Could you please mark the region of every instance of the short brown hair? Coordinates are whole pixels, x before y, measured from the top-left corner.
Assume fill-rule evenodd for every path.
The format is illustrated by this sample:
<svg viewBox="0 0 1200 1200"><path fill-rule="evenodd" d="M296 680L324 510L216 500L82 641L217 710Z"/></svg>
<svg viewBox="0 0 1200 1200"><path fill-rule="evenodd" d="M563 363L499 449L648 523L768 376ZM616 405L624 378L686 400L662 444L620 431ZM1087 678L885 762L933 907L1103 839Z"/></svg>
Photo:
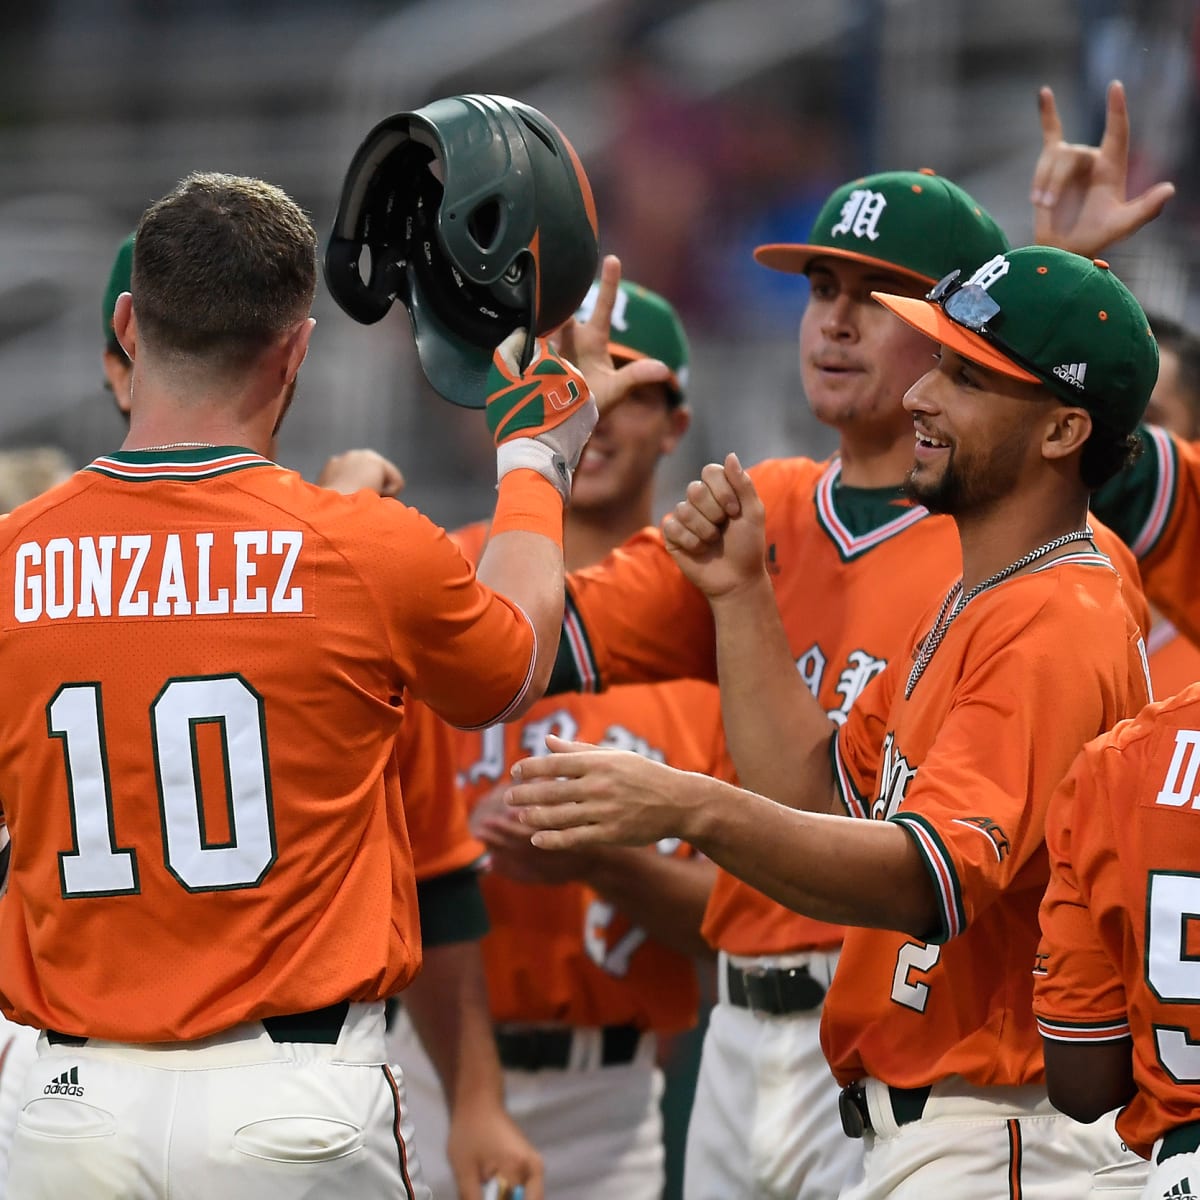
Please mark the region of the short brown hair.
<svg viewBox="0 0 1200 1200"><path fill-rule="evenodd" d="M145 211L136 232L131 287L139 334L153 352L204 359L211 366L243 367L311 310L316 286L316 233L308 216L280 189L259 179L212 173L193 173Z"/></svg>

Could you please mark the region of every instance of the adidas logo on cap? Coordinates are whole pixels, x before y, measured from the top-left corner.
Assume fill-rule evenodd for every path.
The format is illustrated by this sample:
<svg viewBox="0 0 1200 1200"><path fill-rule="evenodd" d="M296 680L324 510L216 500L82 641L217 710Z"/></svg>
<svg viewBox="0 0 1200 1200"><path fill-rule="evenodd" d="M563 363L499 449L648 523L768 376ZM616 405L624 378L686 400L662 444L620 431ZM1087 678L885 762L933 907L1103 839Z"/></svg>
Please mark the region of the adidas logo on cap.
<svg viewBox="0 0 1200 1200"><path fill-rule="evenodd" d="M60 1095L81 1096L85 1093L83 1086L79 1084L78 1071L78 1066L73 1066L45 1086L44 1095Z"/></svg>
<svg viewBox="0 0 1200 1200"><path fill-rule="evenodd" d="M1189 1178L1185 1176L1182 1180L1163 1193L1163 1200L1198 1200L1192 1189Z"/></svg>
<svg viewBox="0 0 1200 1200"><path fill-rule="evenodd" d="M1071 385L1077 389L1082 391L1084 387L1084 380L1087 368L1087 363L1071 363L1059 365L1053 368L1053 374Z"/></svg>

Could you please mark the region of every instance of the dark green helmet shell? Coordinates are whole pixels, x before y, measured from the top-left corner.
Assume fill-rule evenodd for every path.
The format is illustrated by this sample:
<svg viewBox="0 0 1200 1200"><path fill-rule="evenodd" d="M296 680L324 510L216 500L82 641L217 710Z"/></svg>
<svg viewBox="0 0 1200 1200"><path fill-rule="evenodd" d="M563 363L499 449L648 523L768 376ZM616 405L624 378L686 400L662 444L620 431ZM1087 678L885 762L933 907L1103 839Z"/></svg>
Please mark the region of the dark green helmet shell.
<svg viewBox="0 0 1200 1200"><path fill-rule="evenodd" d="M535 108L499 95L461 95L438 100L416 111L391 116L374 127L357 150L347 172L324 263L326 284L340 307L364 325L379 321L398 297L408 308L421 366L433 387L446 399L469 408L485 405L484 384L494 347L519 325L544 336L570 318L588 290L598 264L598 230L590 184L572 147L556 126Z"/></svg>

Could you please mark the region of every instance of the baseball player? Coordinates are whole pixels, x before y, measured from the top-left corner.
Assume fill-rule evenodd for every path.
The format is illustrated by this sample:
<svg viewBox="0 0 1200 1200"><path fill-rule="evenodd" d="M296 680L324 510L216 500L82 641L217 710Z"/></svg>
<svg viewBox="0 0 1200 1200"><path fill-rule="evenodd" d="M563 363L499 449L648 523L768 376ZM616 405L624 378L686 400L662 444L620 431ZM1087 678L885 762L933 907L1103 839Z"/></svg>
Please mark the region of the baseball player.
<svg viewBox="0 0 1200 1200"><path fill-rule="evenodd" d="M1151 315L1150 320L1160 348L1160 372L1147 411L1147 423L1159 426L1169 436L1157 438L1164 456L1146 454L1130 469L1135 478L1140 477L1149 494L1161 495L1161 481L1157 478L1159 466L1174 456L1174 444L1195 441L1200 414L1200 339L1170 319ZM1173 695L1200 677L1200 648L1168 619L1157 612L1147 643L1155 695L1160 698ZM1130 537L1137 539L1136 526L1129 526ZM1148 428L1142 435L1149 441L1153 436ZM1190 591L1190 583L1179 580L1181 586ZM1107 502L1103 493L1100 502L1102 506ZM1161 576L1161 569L1151 574Z"/></svg>
<svg viewBox="0 0 1200 1200"><path fill-rule="evenodd" d="M13 842L8 892L0 911L0 1009L43 1030L13 1142L9 1188L14 1195L237 1196L301 1193L426 1196L384 1045L382 999L403 987L420 965L415 892L407 835L396 827L386 776L406 688L447 719L471 726L522 712L543 685L560 620L562 462L568 476L595 418L585 380L542 345L523 384L514 367L522 331L497 352L489 402L501 473L492 537L477 574L438 528L404 505L362 491L349 498L305 483L263 456L291 400L312 329L316 237L310 222L278 188L238 176L192 175L145 212L137 230L131 291L116 302L113 327L133 363L134 401L125 445L4 520L0 551L5 600L0 668L24 685L0 718L0 792ZM521 432L512 430L516 392L527 401Z"/></svg>
<svg viewBox="0 0 1200 1200"><path fill-rule="evenodd" d="M1196 781L1200 735L1200 691L1193 685L1086 746L1051 802L1046 825L1052 875L1040 911L1043 936L1034 971L1035 1013L1043 1040L1049 1093L1056 1106L1083 1122L1122 1105L1116 1128L1132 1149L1152 1164L1142 1196L1149 1200L1185 1200L1200 1189L1200 1072L1196 1049L1200 1036L1195 1014L1200 995L1195 972L1195 913L1200 910Z"/></svg>
<svg viewBox="0 0 1200 1200"><path fill-rule="evenodd" d="M421 1023L421 1036L436 1057L447 1093L457 1097L451 1113L451 1158L461 1195L473 1200L483 1180L502 1176L526 1188L526 1200L541 1200L541 1160L504 1110L498 1061L491 1041L478 940L487 927L476 875L484 847L471 836L465 820L448 819L441 793L442 763L449 761L449 734L446 726L418 701L408 696L388 781L403 798L402 822L411 841L420 915L423 969L406 991L410 1012L436 1014ZM370 449L353 449L329 457L317 480L318 485L351 495L364 487L382 496L397 496L405 483L396 465ZM111 315L118 297L130 287L134 233L121 242L106 286L103 307L106 383L124 417L129 417L131 363L112 330ZM31 1060L36 1032L8 1022L6 1027L27 1036ZM5 1076L0 1075L0 1120L5 1110ZM460 1003L447 1007L442 998L454 992ZM16 1119L15 1098L8 1129Z"/></svg>
<svg viewBox="0 0 1200 1200"><path fill-rule="evenodd" d="M1197 428L1187 391L1195 391L1196 352L1193 338L1166 324L1159 340L1163 354L1157 393L1146 413L1147 425L1138 432L1144 449L1132 466L1094 495L1092 510L1125 539L1138 558L1146 593L1158 610L1149 645L1156 693L1167 696L1196 677L1193 643L1200 640L1200 613L1191 581L1191 548L1200 529L1195 491L1200 459L1191 444ZM1088 206L1107 202L1114 216L1124 211L1126 235L1155 217L1174 192L1173 184L1161 182L1129 201L1124 200L1128 158L1128 123L1123 88L1116 82L1109 88L1109 114L1105 137L1098 148L1065 143L1051 89L1042 89L1040 100L1044 138L1032 185L1036 240L1092 253L1086 246L1076 246L1066 223ZM1073 189L1092 198L1085 205ZM1161 318L1151 321L1158 333Z"/></svg>
<svg viewBox="0 0 1200 1200"><path fill-rule="evenodd" d="M544 754L546 732L583 736L689 770L729 777L715 687L693 680L654 687L622 688L598 697L567 697L541 702L517 722L456 736L461 795L492 857L493 869L482 881L491 927L482 944L508 1109L544 1156L547 1194L561 1200L607 1195L658 1200L664 1187L662 1076L656 1065L656 1041L696 1024L698 993L693 955L706 951L698 932L714 869L673 838L651 849L555 856L530 848L527 831L510 818L500 799L512 765L529 754ZM655 466L686 432L687 341L677 315L663 297L624 280L612 302L609 351L615 364L650 358L670 367L669 381L641 386L601 419L579 463L564 531L567 562L579 566L596 561L652 519ZM428 1065L402 1029L394 1044L422 1136L445 1126L445 1103ZM479 556L488 528L477 523L456 535L469 557ZM422 1162L435 1193L448 1184L446 1167L423 1148ZM586 327L599 293L594 287L578 317ZM576 340L595 335L595 328L580 328Z"/></svg>
<svg viewBox="0 0 1200 1200"><path fill-rule="evenodd" d="M823 1012L822 1043L838 1081L843 1129L865 1142L864 1178L842 1192L855 1200L891 1197L1087 1194L1096 1170L1123 1162L1111 1124L1090 1130L1055 1116L1047 1096L1024 956L1037 948L1037 905L1048 877L1043 824L1049 797L1082 744L1141 707L1148 693L1143 640L1110 560L1096 550L1087 521L1088 491L1121 467L1158 371L1156 346L1141 308L1104 264L1051 248L1029 247L994 256L972 273L952 272L924 300L875 292L882 305L941 345L937 363L904 397L917 439L907 490L926 507L954 519L962 549L962 575L920 622L909 654L897 655L860 695L843 723L833 723L783 663L786 641L765 551L763 504L735 456L707 468L663 527L670 552L713 607L727 738L744 782L784 803L575 741L549 739L554 755L517 764L511 798L542 848L639 843L669 833L684 837L733 873L801 912L851 925ZM791 769L787 788L780 788L764 744ZM1083 387L1054 368L1088 363Z"/></svg>
<svg viewBox="0 0 1200 1200"><path fill-rule="evenodd" d="M900 486L912 460L912 424L899 401L929 363L930 343L869 299L873 286L920 296L956 264L959 247L982 260L1008 247L1002 232L973 199L953 183L929 172L889 172L846 183L829 196L805 245L761 247L756 256L767 266L807 274L812 292L800 326L800 362L806 397L816 416L839 430L840 454L825 463L796 458L763 463L750 470L767 509L767 560L787 634L786 662L835 722L843 722L859 694L894 656L907 652L907 638L932 596L950 586L961 565L953 524L903 496ZM710 1018L689 1132L685 1176L687 1200L712 1200L733 1194L834 1197L860 1160L860 1144L842 1136L834 1087L818 1038L822 1001L833 976L842 930L788 910L726 872L718 872L703 931L718 952L719 1001ZM614 684L680 677L717 678L713 628L709 606L673 564L656 531L637 535L611 561L571 575L568 625L552 687L590 690ZM1124 216L1091 207L1087 226L1071 227L1076 238L1105 239ZM1125 575L1136 581L1134 561L1115 537L1097 530ZM911 586L915 562L929 591Z"/></svg>

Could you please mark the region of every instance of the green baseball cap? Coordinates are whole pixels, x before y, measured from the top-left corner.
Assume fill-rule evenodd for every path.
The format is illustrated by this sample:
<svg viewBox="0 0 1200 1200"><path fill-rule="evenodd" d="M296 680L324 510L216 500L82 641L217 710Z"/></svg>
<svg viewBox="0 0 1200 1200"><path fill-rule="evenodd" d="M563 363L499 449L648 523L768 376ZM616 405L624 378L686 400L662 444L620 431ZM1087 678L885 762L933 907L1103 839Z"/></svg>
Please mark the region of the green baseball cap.
<svg viewBox="0 0 1200 1200"><path fill-rule="evenodd" d="M964 281L958 270L942 280L925 300L873 292L874 297L909 324L964 357L1013 378L1042 384L1060 397L1087 410L1099 423L1119 434L1133 432L1144 413L1158 374L1158 346L1141 305L1103 260L1091 260L1054 247L1029 246L993 256Z"/></svg>
<svg viewBox="0 0 1200 1200"><path fill-rule="evenodd" d="M655 359L664 362L672 373L667 386L672 404L684 404L689 372L689 350L686 335L677 312L663 296L637 284L622 279L614 304L610 329L609 352L614 359L628 361L641 358ZM592 284L575 316L578 321L587 322L594 308L599 286L598 280Z"/></svg>
<svg viewBox="0 0 1200 1200"><path fill-rule="evenodd" d="M959 186L926 168L916 171L897 171L875 174L846 183L832 193L815 220L808 243L763 245L754 250L754 259L762 265L782 272L805 273L812 259L831 255L913 275L931 284L965 262L980 262L1009 248L1008 240L987 211Z"/></svg>
<svg viewBox="0 0 1200 1200"><path fill-rule="evenodd" d="M107 349L124 354L113 328L113 314L116 301L120 294L130 290L134 241L136 233L130 233L119 245L102 300L102 315L104 336Z"/></svg>

